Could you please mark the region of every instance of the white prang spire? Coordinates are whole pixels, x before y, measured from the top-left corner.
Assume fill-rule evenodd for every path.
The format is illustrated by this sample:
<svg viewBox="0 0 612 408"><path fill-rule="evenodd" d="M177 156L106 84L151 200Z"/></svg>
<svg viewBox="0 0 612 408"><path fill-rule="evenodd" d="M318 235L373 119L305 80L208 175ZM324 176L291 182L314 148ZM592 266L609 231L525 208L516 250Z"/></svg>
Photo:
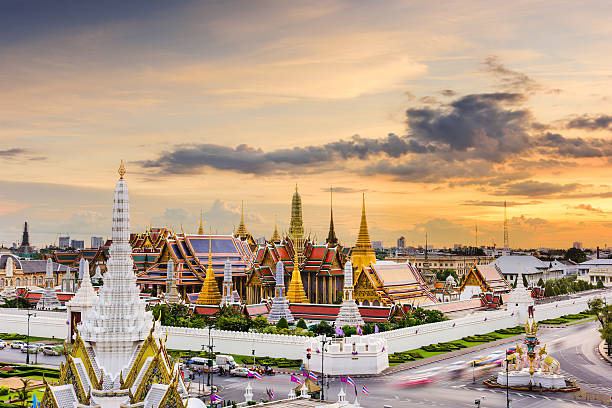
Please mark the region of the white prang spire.
<svg viewBox="0 0 612 408"><path fill-rule="evenodd" d="M341 327L347 325L354 326L363 325L364 323L363 319L359 311L359 309L353 297L354 286L353 283L353 269L351 261L347 261L344 270L344 277L343 300L335 322L336 327Z"/></svg>
<svg viewBox="0 0 612 408"><path fill-rule="evenodd" d="M119 172L120 178L115 185L112 226L112 239L104 282L98 293L98 300L87 319L82 322L79 329L83 339L91 344L101 367L112 380L117 377L122 369L129 364L131 356L135 349L148 335L153 324L152 312L145 312L145 302L140 299L131 254L132 249L129 242L130 232L129 199L127 184L123 178L125 171L122 163Z"/></svg>
<svg viewBox="0 0 612 408"><path fill-rule="evenodd" d="M223 306L229 306L233 304L232 294L233 290L232 275L232 266L231 262L228 257L225 262L224 269L223 291L222 295L222 299L220 305Z"/></svg>
<svg viewBox="0 0 612 408"><path fill-rule="evenodd" d="M284 292L285 292L284 275L285 274L283 262L279 260L276 265L276 273L275 296L272 301L272 305L268 317L268 322L276 324L283 316L291 325L295 320L289 308L289 302L286 298Z"/></svg>
<svg viewBox="0 0 612 408"><path fill-rule="evenodd" d="M58 298L55 290L55 286L53 268L53 264L51 258L48 258L46 264L45 287L41 296L41 297L36 306L37 309L52 310L60 308L61 304Z"/></svg>

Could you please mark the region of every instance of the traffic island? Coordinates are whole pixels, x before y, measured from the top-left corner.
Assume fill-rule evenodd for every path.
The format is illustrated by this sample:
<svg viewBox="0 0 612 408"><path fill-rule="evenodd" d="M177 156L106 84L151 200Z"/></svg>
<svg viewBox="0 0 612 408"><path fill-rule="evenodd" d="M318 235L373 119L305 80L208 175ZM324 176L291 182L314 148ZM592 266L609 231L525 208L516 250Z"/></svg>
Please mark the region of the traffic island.
<svg viewBox="0 0 612 408"><path fill-rule="evenodd" d="M542 392L575 392L580 390L580 387L576 383L576 382L568 379L564 379L565 385L564 387L556 388L548 388L544 387L540 390L539 386L515 386L511 385L507 388L517 391ZM492 377L484 381L484 384L491 388L496 388L505 389L507 385L503 384L499 384L496 377Z"/></svg>

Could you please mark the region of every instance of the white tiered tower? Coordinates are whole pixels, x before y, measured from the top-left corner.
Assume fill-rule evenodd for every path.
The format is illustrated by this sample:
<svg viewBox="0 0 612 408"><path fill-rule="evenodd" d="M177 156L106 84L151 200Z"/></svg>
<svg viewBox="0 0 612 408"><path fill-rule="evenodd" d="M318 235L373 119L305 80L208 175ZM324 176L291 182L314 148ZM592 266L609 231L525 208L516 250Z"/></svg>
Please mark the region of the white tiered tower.
<svg viewBox="0 0 612 408"><path fill-rule="evenodd" d="M167 264L167 277L166 281L167 285L166 290L166 302L176 304L181 302L181 297L177 290L176 279L176 273L174 265L174 261L172 259L168 259Z"/></svg>
<svg viewBox="0 0 612 408"><path fill-rule="evenodd" d="M104 386L119 376L121 370L127 366L135 349L148 335L153 324L152 311L145 311L145 302L140 299L131 255L129 213L129 199L127 186L124 179L125 169L122 162L119 171L120 178L117 183L114 194L112 229L112 239L104 282L98 293L98 299L86 320L79 325L79 330L83 339L92 345L99 363L105 374Z"/></svg>
<svg viewBox="0 0 612 408"><path fill-rule="evenodd" d="M225 262L224 269L223 292L220 306L229 306L233 304L232 294L233 290L232 275L232 267L231 262L228 257Z"/></svg>
<svg viewBox="0 0 612 408"><path fill-rule="evenodd" d="M347 261L344 270L344 277L343 300L337 317L335 323L336 327L341 327L345 325L355 326L365 324L353 297L354 286L353 283L353 270L351 261Z"/></svg>
<svg viewBox="0 0 612 408"><path fill-rule="evenodd" d="M275 296L273 299L271 308L267 318L270 323L277 323L283 316L291 325L295 320L289 308L289 301L284 295L285 286L284 281L284 264L279 260L276 265L276 273Z"/></svg>
<svg viewBox="0 0 612 408"><path fill-rule="evenodd" d="M55 290L53 270L53 266L51 258L48 258L47 261L46 266L45 287L40 299L36 306L37 309L52 310L60 308L61 304L58 298Z"/></svg>

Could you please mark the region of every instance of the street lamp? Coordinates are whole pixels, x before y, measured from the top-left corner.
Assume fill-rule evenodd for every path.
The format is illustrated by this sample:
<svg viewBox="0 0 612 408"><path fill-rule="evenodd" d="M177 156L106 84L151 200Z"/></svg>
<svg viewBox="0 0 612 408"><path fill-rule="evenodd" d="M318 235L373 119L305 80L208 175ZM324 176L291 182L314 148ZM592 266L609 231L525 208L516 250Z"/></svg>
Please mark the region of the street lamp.
<svg viewBox="0 0 612 408"><path fill-rule="evenodd" d="M33 315L35 318L36 314L35 313L31 313L28 309L27 314L27 339L26 358L26 364L29 364L29 357L30 353L29 348L30 336L29 331L30 333L30 319Z"/></svg>
<svg viewBox="0 0 612 408"><path fill-rule="evenodd" d="M327 339L326 335L324 334L323 334L321 342L322 343L322 347L321 368L321 377L322 375L321 384L321 400L324 400L325 381L324 366L324 360L325 346L326 344L331 342L331 339Z"/></svg>
<svg viewBox="0 0 612 408"><path fill-rule="evenodd" d="M507 408L510 408L509 389L509 365L508 352L508 348L506 351L506 360L505 358L506 366L506 394L507 404Z"/></svg>

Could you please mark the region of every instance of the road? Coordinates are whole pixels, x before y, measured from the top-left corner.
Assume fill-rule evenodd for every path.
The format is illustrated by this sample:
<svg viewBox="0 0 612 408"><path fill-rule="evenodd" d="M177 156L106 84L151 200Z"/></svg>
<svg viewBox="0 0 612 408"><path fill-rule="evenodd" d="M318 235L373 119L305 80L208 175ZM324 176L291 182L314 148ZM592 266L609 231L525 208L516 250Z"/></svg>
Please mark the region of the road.
<svg viewBox="0 0 612 408"><path fill-rule="evenodd" d="M468 372L463 377L443 380L424 387L401 388L395 385L403 380L413 377L415 372L437 368L441 370L458 361L469 361L499 350L504 350L505 346L497 346L387 376L366 378L355 378L359 391L363 384L371 391L367 396L359 392L358 397L363 407L381 407L386 404L395 407L475 407L474 400L485 396L480 407L506 407L505 390L487 388L482 381L495 373L477 374L475 383L472 383L472 373ZM547 350L560 361L563 373L577 380L582 389L594 392L612 395L612 366L602 360L596 349L599 338L596 322L590 322L563 328L544 328L539 331L540 342L547 345ZM276 376L264 376L264 380L214 376L214 384L219 386L219 394L225 399L242 401L247 381L251 381L255 399L267 399L266 388L272 388L278 398L285 398L294 384L290 382L290 376L278 373ZM527 407L531 408L593 406L604 406L599 404L573 400L573 394L516 392L510 391L513 408ZM20 363L25 363L25 354L17 350L7 348L0 351L0 361ZM325 390L328 400L335 400L340 388L344 386L336 379L330 379L329 388ZM63 360L64 356L46 356L39 354L37 363L57 367ZM355 394L351 387L346 391L348 400L353 401ZM198 379L192 386L196 391ZM31 355L32 362L36 359L36 355Z"/></svg>
<svg viewBox="0 0 612 408"><path fill-rule="evenodd" d="M491 372L476 374L476 381L472 384L472 373L468 372L461 378L442 380L427 386L404 388L395 385L403 380L413 377L415 372L436 368L443 370L455 361L469 361L506 347L498 346L387 376L367 378L356 378L359 399L362 406L369 407L381 407L385 405L396 407L475 407L475 399L483 399L480 407L506 407L506 391L501 389L490 389L481 382L496 373L499 368ZM609 379L612 374L612 366L602 360L595 349L599 338L596 322L590 322L564 328L540 329L539 336L540 342L547 345L547 350L560 361L563 373L577 380L583 390L612 395L612 383ZM225 399L240 401L244 400L244 391L247 381L251 382L255 399L267 399L266 388L273 389L278 398L285 398L293 385L288 375L277 374L276 376L266 376L261 380L215 376L214 383L219 386L219 394ZM510 391L511 406L516 408L525 407L533 408L548 407L609 406L581 401L574 401L573 393L535 393ZM326 395L328 399L335 400L342 384L336 379L331 379ZM355 396L353 388L346 390L348 400L353 401ZM363 384L371 391L366 397L360 390Z"/></svg>

